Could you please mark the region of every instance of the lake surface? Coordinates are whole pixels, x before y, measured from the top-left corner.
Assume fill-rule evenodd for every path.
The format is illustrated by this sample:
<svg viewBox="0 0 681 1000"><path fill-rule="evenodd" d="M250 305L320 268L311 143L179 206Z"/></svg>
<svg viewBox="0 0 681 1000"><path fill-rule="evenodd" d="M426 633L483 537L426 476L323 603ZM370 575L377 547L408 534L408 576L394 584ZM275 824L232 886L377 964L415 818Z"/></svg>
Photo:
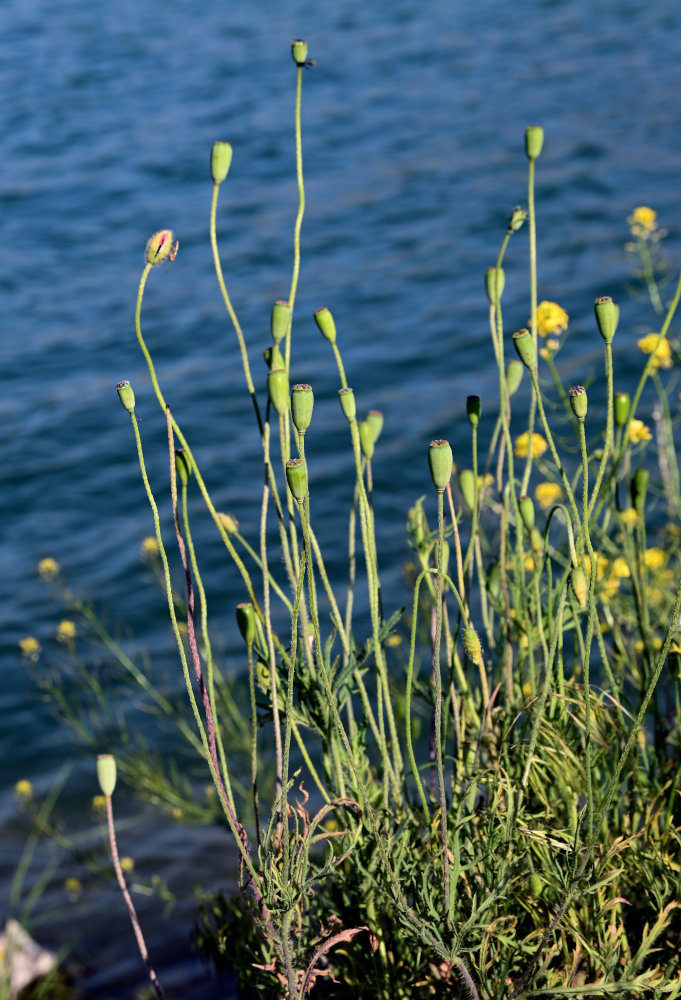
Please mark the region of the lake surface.
<svg viewBox="0 0 681 1000"><path fill-rule="evenodd" d="M5 334L0 342L2 441L0 635L5 681L0 696L2 883L6 889L22 842L12 792L15 781L27 777L44 794L65 762L75 762L61 804L72 830L87 829L94 786L92 756L67 737L19 664L18 640L32 633L49 654L62 609L36 574L37 561L49 555L59 561L70 584L105 609L110 621L135 632L135 648L149 650L154 670L177 670L161 599L139 557L140 542L154 527L141 485L130 425L112 387L123 377L133 382L152 485L162 494L166 477L165 430L134 335L135 298L147 237L167 225L181 238L179 258L150 276L142 320L166 395L189 439L219 508L235 513L245 534L254 539L259 515L260 451L235 341L213 275L208 237L210 147L217 138L233 143L234 161L220 198L218 225L225 276L244 329L262 400L271 303L288 295L296 201L291 38L306 37L317 64L304 78L303 115L307 206L302 235L303 256L294 327L292 380L312 383L317 404L307 443L316 528L328 548L341 540L353 469L331 356L310 315L323 304L334 310L346 370L361 410L381 409L386 422L374 462L376 505L388 607L401 604L405 509L430 486L425 452L432 437L447 437L468 465L465 397L472 392L490 400L482 431L493 422L496 376L488 334L483 272L494 262L512 207L526 200L525 125L542 124L547 138L537 171L539 297L558 300L570 314L570 339L559 357L566 384L583 381L602 364L592 300L609 293L623 305L615 348L619 388L631 388L639 360L634 341L654 324L650 309L627 295L626 218L635 205L651 204L668 230L667 255L678 261L681 182L681 8L676 0L662 0L650 7L626 0L478 0L313 3L309 0L187 4L141 0L6 0L0 16L0 113L3 141L0 175L3 239L0 298ZM55 948L85 935L91 969L87 996L119 1000L145 981L115 893L89 894L38 932ZM131 846L142 881L161 869L178 892L211 871L214 884L231 887L233 853L218 831L179 831L143 812ZM213 988L183 950L192 907L180 910L169 929L156 899L141 907L168 997L230 996L230 983ZM215 631L231 670L243 670L232 610L244 593L197 507L196 542L203 553ZM525 232L506 256L505 326L515 330L529 319ZM139 817L139 805L124 800L124 814ZM56 902L62 869L47 900Z"/></svg>

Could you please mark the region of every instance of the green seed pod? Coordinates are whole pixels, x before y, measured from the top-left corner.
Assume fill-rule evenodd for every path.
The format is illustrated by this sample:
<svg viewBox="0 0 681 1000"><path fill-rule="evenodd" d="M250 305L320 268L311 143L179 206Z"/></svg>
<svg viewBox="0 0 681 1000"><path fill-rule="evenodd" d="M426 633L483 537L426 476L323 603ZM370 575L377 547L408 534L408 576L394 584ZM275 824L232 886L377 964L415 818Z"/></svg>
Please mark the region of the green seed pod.
<svg viewBox="0 0 681 1000"><path fill-rule="evenodd" d="M522 362L516 359L512 359L507 362L505 374L507 390L509 397L513 395L519 387L522 380L524 369Z"/></svg>
<svg viewBox="0 0 681 1000"><path fill-rule="evenodd" d="M358 422L357 426L359 431L360 447L365 458L370 461L373 455L374 449L374 440L371 426L365 420Z"/></svg>
<svg viewBox="0 0 681 1000"><path fill-rule="evenodd" d="M543 129L539 126L528 126L525 131L525 148L527 157L532 161L537 159L541 153L543 145L544 136Z"/></svg>
<svg viewBox="0 0 681 1000"><path fill-rule="evenodd" d="M628 422L630 407L630 397L628 392L617 392L614 396L614 419L616 427L624 427Z"/></svg>
<svg viewBox="0 0 681 1000"><path fill-rule="evenodd" d="M227 176L231 165L232 157L232 148L230 143L217 141L212 145L210 167L211 175L213 182L217 185L221 184Z"/></svg>
<svg viewBox="0 0 681 1000"><path fill-rule="evenodd" d="M465 503L469 511L473 511L475 502L475 485L476 487L474 472L470 469L461 469L458 473L458 484Z"/></svg>
<svg viewBox="0 0 681 1000"><path fill-rule="evenodd" d="M279 344L281 340L285 337L290 327L292 316L292 307L288 301L278 300L273 305L271 317L271 332L275 345Z"/></svg>
<svg viewBox="0 0 681 1000"><path fill-rule="evenodd" d="M647 488L649 480L649 472L646 468L640 467L635 470L632 478L631 489L632 503L639 517L643 520Z"/></svg>
<svg viewBox="0 0 681 1000"><path fill-rule="evenodd" d="M464 649L471 662L477 665L482 665L482 649L480 641L476 631L471 625L464 629L463 638Z"/></svg>
<svg viewBox="0 0 681 1000"><path fill-rule="evenodd" d="M236 611L236 618L238 627L241 635L248 646L252 645L256 637L256 615L252 603L248 602L237 604Z"/></svg>
<svg viewBox="0 0 681 1000"><path fill-rule="evenodd" d="M431 441L428 454L430 471L434 486L438 492L443 492L446 488L451 478L453 465L453 459L452 450L447 440L441 439Z"/></svg>
<svg viewBox="0 0 681 1000"><path fill-rule="evenodd" d="M186 454L183 449L177 449L175 452L175 463L176 471L182 485L186 486L192 471L192 469Z"/></svg>
<svg viewBox="0 0 681 1000"><path fill-rule="evenodd" d="M116 784L116 779L117 775L115 758L110 754L102 754L97 756L97 764L96 762L98 780L101 791L105 796L109 797L113 794Z"/></svg>
<svg viewBox="0 0 681 1000"><path fill-rule="evenodd" d="M535 511L533 502L530 496L525 495L518 498L518 504L520 513L524 526L528 532L531 532L535 525Z"/></svg>
<svg viewBox="0 0 681 1000"><path fill-rule="evenodd" d="M289 385L288 376L284 368L270 370L267 381L268 391L271 402L279 416L282 416L288 412L289 392Z"/></svg>
<svg viewBox="0 0 681 1000"><path fill-rule="evenodd" d="M134 392L128 380L124 380L115 385L119 398L123 406L129 413L133 413L135 409L135 399Z"/></svg>
<svg viewBox="0 0 681 1000"><path fill-rule="evenodd" d="M173 231L166 229L154 234L148 241L146 246L145 257L148 264L155 266L161 263L170 256L172 250L175 244Z"/></svg>
<svg viewBox="0 0 681 1000"><path fill-rule="evenodd" d="M508 230L511 233L518 231L522 227L526 220L529 212L521 206L516 206L513 211L509 219Z"/></svg>
<svg viewBox="0 0 681 1000"><path fill-rule="evenodd" d="M582 610L586 608L588 599L588 592L589 584L584 570L580 567L573 567L571 572L570 581L573 593L577 601L578 605Z"/></svg>
<svg viewBox="0 0 681 1000"><path fill-rule="evenodd" d="M487 589L491 596L495 599L499 597L501 590L501 570L498 562L493 562L487 570L486 581Z"/></svg>
<svg viewBox="0 0 681 1000"><path fill-rule="evenodd" d="M305 464L301 458L295 458L287 461L285 469L288 486L295 500L300 503L304 500L307 493L307 476Z"/></svg>
<svg viewBox="0 0 681 1000"><path fill-rule="evenodd" d="M346 387L339 390L339 399L344 414L349 423L353 423L356 418L356 405L353 388Z"/></svg>
<svg viewBox="0 0 681 1000"><path fill-rule="evenodd" d="M314 312L314 319L319 329L327 340L332 344L336 343L336 336L337 338L335 323L332 315L330 311L327 307L322 307Z"/></svg>
<svg viewBox="0 0 681 1000"><path fill-rule="evenodd" d="M587 394L584 386L572 386L569 391L570 404L574 414L580 422L584 422L587 412Z"/></svg>
<svg viewBox="0 0 681 1000"><path fill-rule="evenodd" d="M479 423L481 411L481 399L479 395L469 395L466 402L468 419L471 426L476 427Z"/></svg>
<svg viewBox="0 0 681 1000"><path fill-rule="evenodd" d="M268 369L273 370L283 369L285 365L283 356L277 345L269 347L263 351L263 356Z"/></svg>
<svg viewBox="0 0 681 1000"><path fill-rule="evenodd" d="M496 305L501 299L503 293L505 282L505 275L504 270L500 267L489 267L486 272L485 281L486 292L490 305Z"/></svg>
<svg viewBox="0 0 681 1000"><path fill-rule="evenodd" d="M376 410L370 410L367 415L365 422L370 428L374 444L378 441L383 428L384 421L383 412Z"/></svg>
<svg viewBox="0 0 681 1000"><path fill-rule="evenodd" d="M308 50L308 46L306 41L302 39L294 39L291 44L292 57L297 66L303 66L307 63Z"/></svg>
<svg viewBox="0 0 681 1000"><path fill-rule="evenodd" d="M599 331L605 342L609 344L612 340L617 328L619 317L619 306L608 296L600 297L595 300L595 315Z"/></svg>
<svg viewBox="0 0 681 1000"><path fill-rule="evenodd" d="M513 333L513 343L520 359L529 370L536 370L537 366L537 362L535 345L531 333L526 329L522 329Z"/></svg>
<svg viewBox="0 0 681 1000"><path fill-rule="evenodd" d="M312 389L309 384L297 384L292 387L291 396L291 412L294 425L300 433L304 433L310 425L313 411L314 398Z"/></svg>

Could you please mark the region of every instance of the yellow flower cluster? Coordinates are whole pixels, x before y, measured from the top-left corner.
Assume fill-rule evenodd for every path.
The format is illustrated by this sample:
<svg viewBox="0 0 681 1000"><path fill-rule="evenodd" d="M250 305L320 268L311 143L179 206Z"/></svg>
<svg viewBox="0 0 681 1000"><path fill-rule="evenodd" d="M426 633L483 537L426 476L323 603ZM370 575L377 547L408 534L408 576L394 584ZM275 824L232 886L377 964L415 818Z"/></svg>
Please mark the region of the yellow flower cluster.
<svg viewBox="0 0 681 1000"><path fill-rule="evenodd" d="M540 336L546 338L551 334L558 336L566 330L568 323L569 317L565 310L556 303L544 300L537 305L536 315L537 331Z"/></svg>
<svg viewBox="0 0 681 1000"><path fill-rule="evenodd" d="M652 435L647 425L640 419L632 419L629 424L629 439L632 444L649 441L652 439Z"/></svg>
<svg viewBox="0 0 681 1000"><path fill-rule="evenodd" d="M156 538L152 536L148 536L143 539L141 545L141 551L144 557L153 557L157 555L159 551L158 543Z"/></svg>
<svg viewBox="0 0 681 1000"><path fill-rule="evenodd" d="M62 620L59 625L56 632L56 637L57 641L67 643L72 642L76 636L76 627L74 622L69 620Z"/></svg>
<svg viewBox="0 0 681 1000"><path fill-rule="evenodd" d="M657 227L657 212L646 206L639 206L634 209L631 215L627 218L627 222L633 235L644 239L648 238Z"/></svg>
<svg viewBox="0 0 681 1000"><path fill-rule="evenodd" d="M664 565L665 559L665 554L662 549L655 547L651 547L646 550L644 554L644 560L645 564L649 569L658 570Z"/></svg>
<svg viewBox="0 0 681 1000"><path fill-rule="evenodd" d="M652 370L656 370L660 368L671 368L673 364L670 344L666 337L659 339L659 335L655 333L651 333L637 341L637 345L642 352L646 354L651 354L655 349L655 353L652 363Z"/></svg>
<svg viewBox="0 0 681 1000"><path fill-rule="evenodd" d="M531 450L532 457L537 458L542 456L546 451L548 446L546 441L539 433L533 433L530 442L530 436L528 432L524 432L516 438L514 449L515 455L520 458L527 457Z"/></svg>
<svg viewBox="0 0 681 1000"><path fill-rule="evenodd" d="M45 580L50 580L55 578L58 574L60 570L60 565L56 560L50 557L46 557L39 561L38 566L38 571L41 578Z"/></svg>
<svg viewBox="0 0 681 1000"><path fill-rule="evenodd" d="M548 510L551 506L562 498L563 494L561 487L557 483L547 482L542 482L537 485L534 494L535 498L540 506L544 510Z"/></svg>
<svg viewBox="0 0 681 1000"><path fill-rule="evenodd" d="M19 779L14 786L14 791L17 798L23 802L29 801L33 795L33 787L31 782L27 779Z"/></svg>
<svg viewBox="0 0 681 1000"><path fill-rule="evenodd" d="M23 655L28 658L36 661L42 649L40 642L33 636L27 636L19 639L19 646Z"/></svg>

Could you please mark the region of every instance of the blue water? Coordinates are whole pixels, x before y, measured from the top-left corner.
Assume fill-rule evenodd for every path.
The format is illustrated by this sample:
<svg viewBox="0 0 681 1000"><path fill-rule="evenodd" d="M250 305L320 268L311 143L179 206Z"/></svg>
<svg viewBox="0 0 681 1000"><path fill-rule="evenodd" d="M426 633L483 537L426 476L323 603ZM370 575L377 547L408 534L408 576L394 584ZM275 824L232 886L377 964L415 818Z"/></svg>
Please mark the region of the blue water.
<svg viewBox="0 0 681 1000"><path fill-rule="evenodd" d="M213 277L207 233L211 192L207 158L214 139L230 140L235 158L218 207L222 262L262 395L271 302L288 294L296 197L292 129L295 71L288 52L291 38L305 36L318 66L304 76L303 107L307 204L291 380L313 383L317 408L307 442L315 522L325 546L343 551L344 513L352 491L351 464L330 353L310 317L324 303L334 310L346 369L361 411L380 408L387 419L374 464L377 512L388 604L400 604L404 511L429 485L425 450L431 437L448 436L461 463L468 464L465 395L479 392L492 422L495 379L482 277L495 258L511 208L526 197L525 125L542 124L547 136L537 175L540 298L558 299L571 315L570 338L560 358L566 384L583 381L601 365L592 309L595 296L610 293L623 304L616 344L618 388L629 388L637 366L635 340L655 322L647 309L627 296L626 215L639 203L658 209L671 260L679 257L681 10L676 0L661 0L652 7L625 0L361 2L355 0L185 4L156 0L7 0L1 13L0 78L2 257L0 300L5 332L0 344L2 447L0 634L5 679L0 695L0 746L3 762L0 819L7 826L0 876L7 886L20 841L11 789L24 776L45 792L65 759L77 762L63 798L73 828L86 828L93 785L90 758L66 738L20 666L16 642L30 632L49 650L61 610L35 572L39 558L56 557L74 586L106 606L110 620L129 626L157 669L177 670L158 594L139 560L139 542L153 529L135 458L129 421L112 388L123 377L134 383L152 485L162 495L166 478L165 431L134 336L134 301L148 235L170 225L182 241L176 262L151 274L142 320L166 395L195 450L218 507L236 514L246 535L256 536L261 459L235 341ZM51 946L67 945L87 927L93 956L90 990L99 997L127 997L143 976L112 894L103 932L94 931L87 901L42 931ZM169 860L174 885L186 887L201 868L229 888L231 851L215 865L216 834L178 833L145 816L147 835L133 847L139 871L147 876ZM197 506L195 528L208 578L215 631L233 669L240 669L232 608L244 595ZM170 996L208 996L196 969L193 990L180 983L188 968L167 952L185 939L185 924L165 928L155 900L143 912L165 957ZM506 324L511 330L527 323L526 235L520 233L507 256Z"/></svg>

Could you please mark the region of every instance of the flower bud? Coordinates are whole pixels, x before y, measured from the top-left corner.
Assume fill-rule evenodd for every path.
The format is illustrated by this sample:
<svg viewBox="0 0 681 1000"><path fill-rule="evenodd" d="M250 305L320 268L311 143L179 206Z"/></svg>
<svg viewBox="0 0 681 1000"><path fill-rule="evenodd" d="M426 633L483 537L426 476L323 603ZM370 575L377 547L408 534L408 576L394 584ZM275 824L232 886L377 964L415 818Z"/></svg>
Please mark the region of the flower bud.
<svg viewBox="0 0 681 1000"><path fill-rule="evenodd" d="M428 456L431 476L437 492L443 492L449 483L452 474L453 460L452 450L448 441L441 439L431 441Z"/></svg>
<svg viewBox="0 0 681 1000"><path fill-rule="evenodd" d="M292 307L288 301L278 300L273 305L271 317L271 332L275 345L279 344L281 340L285 337L290 327L292 315Z"/></svg>
<svg viewBox="0 0 681 1000"><path fill-rule="evenodd" d="M314 319L319 329L327 340L333 344L336 342L336 329L334 320L330 310L326 307L322 307L314 312Z"/></svg>
<svg viewBox="0 0 681 1000"><path fill-rule="evenodd" d="M618 324L619 316L619 306L613 301L611 297L606 296L595 299L595 311L596 319L599 331L605 342L609 344L612 340Z"/></svg>
<svg viewBox="0 0 681 1000"><path fill-rule="evenodd" d="M505 374L507 390L509 397L515 393L520 385L524 369L522 362L516 359L512 359L507 362Z"/></svg>
<svg viewBox="0 0 681 1000"><path fill-rule="evenodd" d="M186 486L190 477L192 469L186 454L183 449L177 449L175 452L175 463L176 471L182 485Z"/></svg>
<svg viewBox="0 0 681 1000"><path fill-rule="evenodd" d="M300 433L305 433L311 422L314 400L313 392L310 384L297 384L292 387L291 396L291 412L294 425Z"/></svg>
<svg viewBox="0 0 681 1000"><path fill-rule="evenodd" d="M464 629L463 638L464 649L471 662L477 665L482 665L482 649L480 641L476 631L471 625Z"/></svg>
<svg viewBox="0 0 681 1000"><path fill-rule="evenodd" d="M513 333L513 343L517 353L524 365L530 370L536 370L537 366L536 352L534 343L531 333L526 329L522 329Z"/></svg>
<svg viewBox="0 0 681 1000"><path fill-rule="evenodd" d="M115 758L110 754L102 754L97 756L97 775L99 784L101 791L105 796L109 797L113 794L116 784L116 765Z"/></svg>
<svg viewBox="0 0 681 1000"><path fill-rule="evenodd" d="M495 599L499 597L501 589L501 572L499 562L493 562L487 570L486 581L487 589L491 596Z"/></svg>
<svg viewBox="0 0 681 1000"><path fill-rule="evenodd" d="M537 159L542 151L544 136L543 129L539 126L528 126L525 131L525 148L527 157L532 161Z"/></svg>
<svg viewBox="0 0 681 1000"><path fill-rule="evenodd" d="M479 424L481 409L481 399L479 395L469 395L466 402L468 419L471 426L475 427Z"/></svg>
<svg viewBox="0 0 681 1000"><path fill-rule="evenodd" d="M627 425L630 411L630 397L628 392L617 392L614 396L614 422L617 427L623 427Z"/></svg>
<svg viewBox="0 0 681 1000"><path fill-rule="evenodd" d="M469 511L473 511L475 503L475 488L476 486L474 472L470 469L461 469L458 474L458 484L462 494L465 503Z"/></svg>
<svg viewBox="0 0 681 1000"><path fill-rule="evenodd" d="M285 469L287 482L292 495L296 501L300 503L304 500L307 493L307 476L305 464L301 458L295 458L287 461Z"/></svg>
<svg viewBox="0 0 681 1000"><path fill-rule="evenodd" d="M302 39L296 39L292 41L291 46L292 56L297 66L303 66L307 63L308 50L308 46L306 41Z"/></svg>
<svg viewBox="0 0 681 1000"><path fill-rule="evenodd" d="M371 426L365 420L358 422L357 426L359 431L360 447L365 458L370 461L373 455L374 449L374 440Z"/></svg>
<svg viewBox="0 0 681 1000"><path fill-rule="evenodd" d="M636 469L632 478L631 489L632 503L639 517L643 520L646 495L649 478L649 472L645 467L640 467Z"/></svg>
<svg viewBox="0 0 681 1000"><path fill-rule="evenodd" d="M233 515L219 512L218 515L218 519L225 530L227 534L234 534L238 533L239 526L239 522Z"/></svg>
<svg viewBox="0 0 681 1000"><path fill-rule="evenodd" d="M168 258L174 245L174 236L171 230L165 229L154 234L147 243L146 248L145 255L147 263L152 266L156 266Z"/></svg>
<svg viewBox="0 0 681 1000"><path fill-rule="evenodd" d="M245 642L250 646L254 642L256 635L256 615L252 603L248 602L237 604L236 611L236 618L238 627L241 635Z"/></svg>
<svg viewBox="0 0 681 1000"><path fill-rule="evenodd" d="M522 227L526 220L529 212L521 206L516 206L513 211L510 217L508 227L509 232L516 232Z"/></svg>
<svg viewBox="0 0 681 1000"><path fill-rule="evenodd" d="M535 511L533 502L530 496L525 495L518 498L518 505L522 521L524 526L528 532L531 532L535 525Z"/></svg>
<svg viewBox="0 0 681 1000"><path fill-rule="evenodd" d="M288 410L289 385L288 376L284 368L270 370L267 381L268 391L271 402L279 416L283 416Z"/></svg>
<svg viewBox="0 0 681 1000"><path fill-rule="evenodd" d="M421 497L413 507L409 508L407 516L407 533L412 539L415 547L419 550L425 545L430 545L430 532L426 516L423 507L423 501L426 497Z"/></svg>
<svg viewBox="0 0 681 1000"><path fill-rule="evenodd" d="M134 392L129 381L125 380L118 383L115 387L118 393L119 398L124 407L129 413L133 413L135 409L135 399Z"/></svg>
<svg viewBox="0 0 681 1000"><path fill-rule="evenodd" d="M370 410L367 415L365 422L370 428L374 444L377 442L382 431L384 421L383 412L376 410Z"/></svg>
<svg viewBox="0 0 681 1000"><path fill-rule="evenodd" d="M285 364L283 356L277 345L275 345L265 349L263 352L263 356L268 369L276 370L285 368Z"/></svg>
<svg viewBox="0 0 681 1000"><path fill-rule="evenodd" d="M580 422L583 422L587 413L587 395L584 386L572 386L569 391L570 404L574 414Z"/></svg>
<svg viewBox="0 0 681 1000"><path fill-rule="evenodd" d="M232 159L232 147L230 143L217 141L212 145L210 166L211 176L214 183L218 185L224 181L229 171Z"/></svg>
<svg viewBox="0 0 681 1000"><path fill-rule="evenodd" d="M485 281L486 292L490 305L496 305L501 299L503 293L505 282L505 273L501 267L489 267L486 272Z"/></svg>
<svg viewBox="0 0 681 1000"><path fill-rule="evenodd" d="M353 388L346 387L339 390L339 399L344 414L349 423L353 423L356 418L356 405Z"/></svg>
<svg viewBox="0 0 681 1000"><path fill-rule="evenodd" d="M577 601L578 605L582 610L586 608L588 599L588 592L589 584L584 570L580 567L573 567L570 577L570 582L573 593Z"/></svg>

